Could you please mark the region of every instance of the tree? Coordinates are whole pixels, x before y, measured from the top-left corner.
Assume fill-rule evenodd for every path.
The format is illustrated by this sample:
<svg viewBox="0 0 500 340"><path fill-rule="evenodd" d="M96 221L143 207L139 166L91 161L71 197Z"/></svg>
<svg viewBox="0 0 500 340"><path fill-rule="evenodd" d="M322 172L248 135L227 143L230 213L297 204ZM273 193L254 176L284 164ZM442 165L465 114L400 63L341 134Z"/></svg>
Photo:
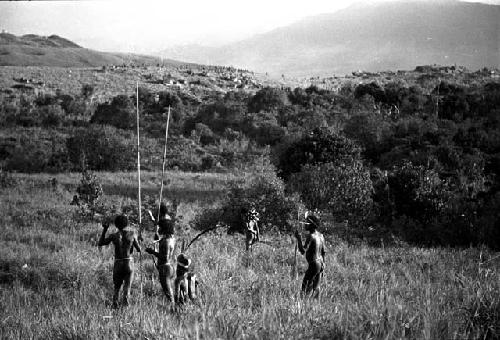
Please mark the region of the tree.
<svg viewBox="0 0 500 340"><path fill-rule="evenodd" d="M351 223L358 224L371 216L373 201L372 202L373 187L368 169L363 165L361 161L356 161L345 163L324 163L316 165L305 164L301 171L292 175L288 184L292 190L299 193L307 208L311 209L326 210L332 213L335 218L342 221L347 220Z"/></svg>
<svg viewBox="0 0 500 340"><path fill-rule="evenodd" d="M229 227L228 232L244 232L245 225L243 220L245 211L251 206L255 207L260 216L259 224L261 231L265 231L275 228L285 231L289 231L295 223L299 209L303 210L299 199L295 196L286 195L284 183L275 175L274 171L265 171L243 181L235 184L229 190L226 198L219 208L206 209L196 216L194 220L193 225L196 229L203 230L221 223Z"/></svg>
<svg viewBox="0 0 500 340"><path fill-rule="evenodd" d="M107 126L93 126L87 129L77 130L75 134L67 140L67 147L70 160L76 167L80 166L82 157L85 157L89 170L105 170L112 171L130 169L134 167L135 161L134 155L135 149L134 141L131 135L127 137L123 136L114 128Z"/></svg>
<svg viewBox="0 0 500 340"><path fill-rule="evenodd" d="M118 95L112 99L111 103L98 104L95 114L91 118L91 123L106 124L114 126L121 129L130 129L136 126L136 118L134 104L128 96L124 95Z"/></svg>
<svg viewBox="0 0 500 340"><path fill-rule="evenodd" d="M265 87L257 92L250 100L248 106L248 112L257 112L264 111L271 112L276 111L282 107L289 104L289 100L286 92L277 88Z"/></svg>
<svg viewBox="0 0 500 340"><path fill-rule="evenodd" d="M93 95L95 91L95 87L93 85L89 84L84 84L81 89L81 94L84 99L87 100Z"/></svg>
<svg viewBox="0 0 500 340"><path fill-rule="evenodd" d="M331 163L338 164L352 160L360 159L361 150L356 143L342 135L324 128L320 129L316 129L297 141L293 142L279 157L278 165L279 173L282 178L287 179L293 173L299 172L303 166L307 164L314 165L324 163Z"/></svg>

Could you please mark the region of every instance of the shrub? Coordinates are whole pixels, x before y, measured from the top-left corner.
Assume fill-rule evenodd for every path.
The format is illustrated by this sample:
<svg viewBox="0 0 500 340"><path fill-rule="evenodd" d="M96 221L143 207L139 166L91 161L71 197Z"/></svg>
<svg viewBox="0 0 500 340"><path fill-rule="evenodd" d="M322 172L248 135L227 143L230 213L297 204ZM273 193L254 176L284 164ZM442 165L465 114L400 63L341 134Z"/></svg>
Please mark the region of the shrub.
<svg viewBox="0 0 500 340"><path fill-rule="evenodd" d="M285 194L284 188L284 184L273 171L267 171L254 176L232 186L229 190L226 198L219 208L214 208L206 209L196 216L193 223L194 228L202 230L214 226L219 222L229 227L228 232L244 232L244 227L243 218L246 211L251 205L255 206L260 215L260 226L261 232L275 228L279 230L287 231L291 230L294 221L296 220L297 212L302 206L299 199Z"/></svg>
<svg viewBox="0 0 500 340"><path fill-rule="evenodd" d="M88 217L92 218L98 209L99 207L100 199L103 195L103 191L102 186L96 175L86 169L85 160L82 160L82 165L81 178L80 183L77 188L77 197L80 216L88 218Z"/></svg>
<svg viewBox="0 0 500 340"><path fill-rule="evenodd" d="M118 95L112 99L111 103L98 104L95 114L91 117L91 123L106 124L114 126L121 129L130 129L134 127L136 123L136 117L134 108L134 104L128 96L124 95Z"/></svg>
<svg viewBox="0 0 500 340"><path fill-rule="evenodd" d="M347 220L352 224L356 225L370 217L371 215L373 203L372 199L373 187L369 172L359 160L351 163L343 163L339 164L327 163L315 165L305 165L300 172L292 175L288 184L292 190L298 192L309 210L327 210L332 213L335 218L342 221Z"/></svg>
<svg viewBox="0 0 500 340"><path fill-rule="evenodd" d="M279 158L279 163L278 167L282 178L287 179L293 173L299 172L304 164L316 165L323 163L329 163L340 164L351 160L360 159L360 155L361 149L351 140L342 135L330 131L326 129L316 129L299 140L291 144L283 153Z"/></svg>
<svg viewBox="0 0 500 340"><path fill-rule="evenodd" d="M269 112L276 111L284 106L288 105L289 101L287 93L280 89L267 87L258 91L250 100L248 104L248 112L257 112L264 111Z"/></svg>
<svg viewBox="0 0 500 340"><path fill-rule="evenodd" d="M85 157L89 169L94 170L106 170L111 171L129 169L133 169L135 160L134 153L136 148L132 134L120 133L117 129L107 126L93 126L88 129L77 130L75 134L67 140L67 147L70 161L78 168L82 157Z"/></svg>
<svg viewBox="0 0 500 340"><path fill-rule="evenodd" d="M15 129L17 136L14 140L13 150L8 155L5 164L5 169L10 170L29 173L47 171L62 171L67 170L68 166L66 144L66 136L53 130L46 130L38 128L31 128L27 129Z"/></svg>

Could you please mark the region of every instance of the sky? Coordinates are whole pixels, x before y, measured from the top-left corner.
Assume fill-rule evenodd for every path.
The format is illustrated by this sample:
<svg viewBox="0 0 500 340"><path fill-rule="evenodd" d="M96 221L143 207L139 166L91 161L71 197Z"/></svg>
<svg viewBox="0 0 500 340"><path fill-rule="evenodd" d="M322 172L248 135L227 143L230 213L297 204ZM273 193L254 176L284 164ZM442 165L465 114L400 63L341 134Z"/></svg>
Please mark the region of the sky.
<svg viewBox="0 0 500 340"><path fill-rule="evenodd" d="M46 35L56 34L69 39L84 47L103 51L144 53L160 51L165 48L177 45L198 44L209 46L215 46L247 38L259 33L263 33L316 14L331 13L357 2L378 2L387 0L356 1L351 0L192 0L96 0L92 1L0 1L0 29L16 35L31 34ZM494 4L500 4L500 0L488 0L479 2Z"/></svg>

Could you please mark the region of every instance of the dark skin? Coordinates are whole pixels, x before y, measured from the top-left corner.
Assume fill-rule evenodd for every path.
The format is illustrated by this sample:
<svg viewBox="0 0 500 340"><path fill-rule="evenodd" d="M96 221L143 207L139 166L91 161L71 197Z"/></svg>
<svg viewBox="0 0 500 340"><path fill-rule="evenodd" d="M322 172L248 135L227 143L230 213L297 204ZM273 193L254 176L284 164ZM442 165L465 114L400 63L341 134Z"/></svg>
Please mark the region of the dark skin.
<svg viewBox="0 0 500 340"><path fill-rule="evenodd" d="M189 266L186 267L178 264L176 272L177 276L174 283L175 287L175 300L177 304L182 304L187 302L188 298L194 301L197 297L197 279L195 274L191 272Z"/></svg>
<svg viewBox="0 0 500 340"><path fill-rule="evenodd" d="M248 221L247 220L246 237L246 250L248 251L252 251L253 245L254 243L259 242L260 234L258 223L256 220L252 219Z"/></svg>
<svg viewBox="0 0 500 340"><path fill-rule="evenodd" d="M158 259L157 267L159 274L159 280L163 291L165 295L169 300L169 301L173 301L174 292L173 292L172 281L175 275L173 265L169 261L169 260L173 254L173 250L174 248L171 243L172 238L167 238L162 233L162 237L159 242L159 251L155 251L154 249L150 247L146 248L146 252L154 256Z"/></svg>
<svg viewBox="0 0 500 340"><path fill-rule="evenodd" d="M117 229L120 230L116 233L111 234L106 238L106 234L109 228L109 222L102 222L103 230L100 238L98 242L98 246L108 245L112 242L115 248L115 259L120 259L129 258L133 252L134 247L137 252L141 252L141 250L134 232L126 229Z"/></svg>
<svg viewBox="0 0 500 340"><path fill-rule="evenodd" d="M134 249L139 252L141 251L134 231L126 229L125 226L117 225L118 231L106 237L107 230L109 229L109 222L102 222L103 230L101 236L98 242L98 246L110 245L108 244L113 243L115 250L115 260L113 270L113 281L114 285L113 306L115 309L118 305L118 298L119 292L123 284L123 301L124 305L128 305L128 299L130 292L130 288L133 280L134 268L131 255Z"/></svg>
<svg viewBox="0 0 500 340"><path fill-rule="evenodd" d="M324 268L325 248L325 243L323 235L319 232L313 224L307 224L305 229L311 233L306 237L305 245L302 241L299 231L295 231L295 235L300 253L305 256L308 263L308 268L304 276L302 287L303 294L307 294L314 292L315 296L319 297L319 290L320 280Z"/></svg>

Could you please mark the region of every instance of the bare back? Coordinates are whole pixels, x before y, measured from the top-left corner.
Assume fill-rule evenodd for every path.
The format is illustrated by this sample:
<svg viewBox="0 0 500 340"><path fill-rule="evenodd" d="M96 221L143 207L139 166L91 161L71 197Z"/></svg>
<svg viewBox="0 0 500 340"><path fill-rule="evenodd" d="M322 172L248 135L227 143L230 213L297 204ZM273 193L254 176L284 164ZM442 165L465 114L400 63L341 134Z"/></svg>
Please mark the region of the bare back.
<svg viewBox="0 0 500 340"><path fill-rule="evenodd" d="M115 250L115 259L123 259L128 258L131 256L134 247L139 251L139 247L134 230L124 229L122 230L110 235L111 242L113 243Z"/></svg>
<svg viewBox="0 0 500 340"><path fill-rule="evenodd" d="M306 252L305 256L308 263L313 262L319 260L324 260L324 256L325 252L324 243L325 243L323 235L320 232L316 231L309 235L306 241L305 248L306 246Z"/></svg>

